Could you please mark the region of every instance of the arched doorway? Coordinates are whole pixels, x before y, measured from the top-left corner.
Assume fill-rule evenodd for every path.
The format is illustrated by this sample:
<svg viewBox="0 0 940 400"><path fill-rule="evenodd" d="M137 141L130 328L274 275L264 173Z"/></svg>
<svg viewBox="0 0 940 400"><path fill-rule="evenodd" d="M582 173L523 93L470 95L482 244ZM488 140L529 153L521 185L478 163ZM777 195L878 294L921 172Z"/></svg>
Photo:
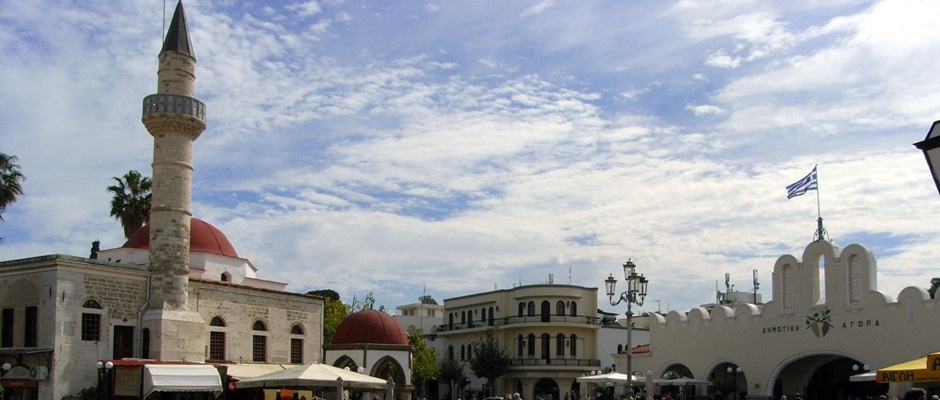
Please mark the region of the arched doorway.
<svg viewBox="0 0 940 400"><path fill-rule="evenodd" d="M559 400L559 386L553 379L547 378L541 378L536 383L534 389L534 400Z"/></svg>
<svg viewBox="0 0 940 400"><path fill-rule="evenodd" d="M865 372L865 364L852 358L841 355L831 354L809 356L791 361L781 368L774 380L773 395L778 398L783 395L793 398L798 393L804 400L816 400L845 399L870 396L875 398L879 395L887 393L888 384L879 384L873 381L865 382L851 382L849 378L853 375Z"/></svg>

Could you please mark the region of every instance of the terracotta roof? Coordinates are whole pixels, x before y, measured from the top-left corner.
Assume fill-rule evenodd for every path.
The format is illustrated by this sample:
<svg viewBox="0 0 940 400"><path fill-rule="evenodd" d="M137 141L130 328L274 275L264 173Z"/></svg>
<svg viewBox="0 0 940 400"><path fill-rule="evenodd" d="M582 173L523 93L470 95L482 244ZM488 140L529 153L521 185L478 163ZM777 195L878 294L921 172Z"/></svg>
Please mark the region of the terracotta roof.
<svg viewBox="0 0 940 400"><path fill-rule="evenodd" d="M190 252L200 252L220 255L229 257L238 258L237 252L224 234L219 230L207 222L195 218L191 218L190 227ZM149 249L150 239L150 224L147 224L134 233L122 247L126 248Z"/></svg>
<svg viewBox="0 0 940 400"><path fill-rule="evenodd" d="M387 313L370 309L357 312L349 316L340 324L335 333L331 344L375 344L408 345L408 338L403 328L392 316Z"/></svg>

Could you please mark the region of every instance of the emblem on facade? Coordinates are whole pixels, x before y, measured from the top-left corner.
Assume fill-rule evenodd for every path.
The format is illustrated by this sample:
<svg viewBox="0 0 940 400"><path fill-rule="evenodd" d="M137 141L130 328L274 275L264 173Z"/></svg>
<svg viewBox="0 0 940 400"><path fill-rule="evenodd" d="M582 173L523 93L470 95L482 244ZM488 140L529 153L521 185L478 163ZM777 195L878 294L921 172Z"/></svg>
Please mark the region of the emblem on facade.
<svg viewBox="0 0 940 400"><path fill-rule="evenodd" d="M830 309L826 309L820 313L818 312L806 317L806 324L809 329L811 329L816 337L825 337L832 326L830 316Z"/></svg>

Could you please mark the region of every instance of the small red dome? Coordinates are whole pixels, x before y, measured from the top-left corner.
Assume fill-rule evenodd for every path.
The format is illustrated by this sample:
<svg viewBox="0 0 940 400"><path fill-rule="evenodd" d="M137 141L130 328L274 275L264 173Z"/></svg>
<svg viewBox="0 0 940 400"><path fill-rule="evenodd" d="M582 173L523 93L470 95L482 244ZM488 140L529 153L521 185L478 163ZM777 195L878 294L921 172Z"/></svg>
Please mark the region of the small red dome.
<svg viewBox="0 0 940 400"><path fill-rule="evenodd" d="M227 238L221 231L208 223L196 218L191 218L191 229L190 234L191 238L190 247L190 252L200 252L220 255L234 258L238 258L236 251ZM131 236L122 247L126 248L149 249L150 239L150 224L146 224Z"/></svg>
<svg viewBox="0 0 940 400"><path fill-rule="evenodd" d="M370 309L357 312L347 317L338 327L333 337L332 344L375 344L408 345L408 338L403 328L392 316L387 313Z"/></svg>

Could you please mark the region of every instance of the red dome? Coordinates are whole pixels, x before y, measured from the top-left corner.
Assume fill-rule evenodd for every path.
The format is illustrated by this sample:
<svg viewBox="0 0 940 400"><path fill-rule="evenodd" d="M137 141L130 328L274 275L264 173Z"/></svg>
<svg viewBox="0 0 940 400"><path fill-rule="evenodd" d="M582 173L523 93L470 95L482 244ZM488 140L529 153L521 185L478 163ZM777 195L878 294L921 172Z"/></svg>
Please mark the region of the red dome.
<svg viewBox="0 0 940 400"><path fill-rule="evenodd" d="M347 317L338 327L333 337L332 344L375 344L408 345L408 338L403 328L392 316L387 313L370 309L357 312Z"/></svg>
<svg viewBox="0 0 940 400"><path fill-rule="evenodd" d="M191 218L191 229L190 234L191 238L190 247L190 252L200 252L220 255L229 257L238 258L236 251L224 234L219 230L213 226L203 221L196 218ZM122 247L126 248L149 249L150 239L150 225L146 224L131 236L128 240Z"/></svg>

